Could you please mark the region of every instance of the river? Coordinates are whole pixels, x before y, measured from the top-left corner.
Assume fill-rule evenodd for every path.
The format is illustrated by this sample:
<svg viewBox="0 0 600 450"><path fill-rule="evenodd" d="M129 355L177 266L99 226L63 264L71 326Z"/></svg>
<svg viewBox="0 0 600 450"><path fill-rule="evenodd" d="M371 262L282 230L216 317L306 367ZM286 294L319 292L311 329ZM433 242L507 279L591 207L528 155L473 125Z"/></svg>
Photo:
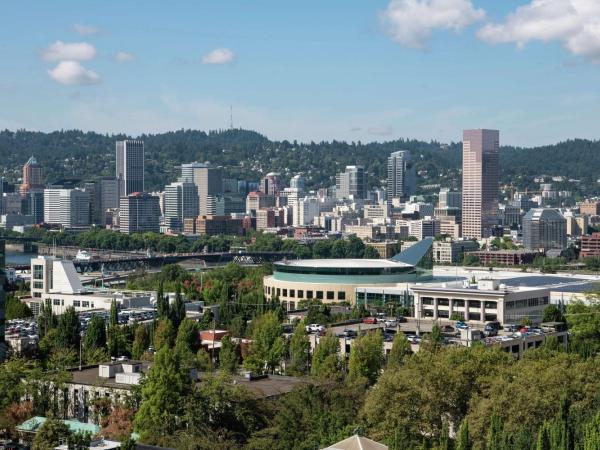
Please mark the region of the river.
<svg viewBox="0 0 600 450"><path fill-rule="evenodd" d="M37 257L37 253L27 253L11 251L6 251L6 265L29 265L31 259Z"/></svg>

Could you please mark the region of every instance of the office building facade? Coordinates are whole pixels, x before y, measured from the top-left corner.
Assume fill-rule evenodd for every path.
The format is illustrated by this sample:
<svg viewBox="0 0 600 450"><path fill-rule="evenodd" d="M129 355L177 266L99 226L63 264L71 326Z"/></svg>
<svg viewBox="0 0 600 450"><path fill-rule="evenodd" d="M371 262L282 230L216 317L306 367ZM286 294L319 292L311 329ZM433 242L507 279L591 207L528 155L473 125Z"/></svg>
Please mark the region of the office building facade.
<svg viewBox="0 0 600 450"><path fill-rule="evenodd" d="M44 190L44 222L48 224L53 224L60 225L64 228L75 228L88 227L90 224L90 193L77 189L48 188Z"/></svg>
<svg viewBox="0 0 600 450"><path fill-rule="evenodd" d="M144 143L140 140L125 140L116 142L116 178L118 181L118 197L124 197L137 192L143 192L145 187L144 183L145 159Z"/></svg>
<svg viewBox="0 0 600 450"><path fill-rule="evenodd" d="M477 129L463 131L463 163L462 212L462 232L464 237L471 238L483 238L491 236L492 228L497 224L499 183L499 131L495 130Z"/></svg>
<svg viewBox="0 0 600 450"><path fill-rule="evenodd" d="M199 214L199 210L198 191L196 185L190 182L175 182L165 187L164 196L164 216L166 225L171 229L181 231L183 227L184 220L188 218L196 218Z"/></svg>
<svg viewBox="0 0 600 450"><path fill-rule="evenodd" d="M199 205L198 207L199 215L208 215L209 211L209 205L208 196L221 196L223 193L223 172L221 167L215 167L208 163L192 162L194 163L184 164L181 167L182 174L181 181L191 183L196 185Z"/></svg>
<svg viewBox="0 0 600 450"><path fill-rule="evenodd" d="M546 208L536 208L531 210L522 218L523 245L527 250L539 250L544 251L557 249L560 250L567 248L567 225L565 217L556 209Z"/></svg>
<svg viewBox="0 0 600 450"><path fill-rule="evenodd" d="M398 198L405 199L414 193L414 168L410 153L404 150L394 152L388 157L387 170L387 199L389 203L394 198Z"/></svg>
<svg viewBox="0 0 600 450"><path fill-rule="evenodd" d="M128 234L139 232L153 232L158 233L160 230L159 222L160 212L159 198L146 193L135 193L120 199L119 218L120 232Z"/></svg>
<svg viewBox="0 0 600 450"><path fill-rule="evenodd" d="M39 188L43 188L43 182L42 167L33 155L30 158L23 167L23 178L22 183L19 190L22 195L26 194L31 189Z"/></svg>
<svg viewBox="0 0 600 450"><path fill-rule="evenodd" d="M356 199L363 199L367 198L367 187L366 174L363 166L357 165L346 166L346 171L339 173L336 177L336 198L341 199L347 199L351 198Z"/></svg>

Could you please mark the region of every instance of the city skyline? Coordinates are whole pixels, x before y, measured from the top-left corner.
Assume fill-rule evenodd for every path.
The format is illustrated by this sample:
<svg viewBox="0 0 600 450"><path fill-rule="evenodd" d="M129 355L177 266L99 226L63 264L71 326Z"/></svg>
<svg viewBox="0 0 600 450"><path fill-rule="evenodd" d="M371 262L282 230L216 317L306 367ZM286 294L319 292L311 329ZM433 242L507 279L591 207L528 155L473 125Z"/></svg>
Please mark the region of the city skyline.
<svg viewBox="0 0 600 450"><path fill-rule="evenodd" d="M600 114L597 89L599 36L585 32L600 16L600 8L589 1L544 0L552 6L543 10L540 0L512 0L504 2L481 0L426 1L380 0L367 3L347 2L321 7L318 16L312 13L311 3L284 7L273 2L250 6L238 1L221 4L190 3L175 9L156 2L147 2L143 11L126 2L119 5L123 14L107 17L103 5L84 5L69 1L50 6L38 1L31 12L16 5L5 5L6 24L0 31L0 38L13 44L0 49L0 92L9 115L0 114L0 128L46 130L78 128L103 132L124 132L138 137L141 133L190 128L207 130L229 128L231 112L234 126L257 130L273 139L383 141L403 137L456 142L461 136L455 131L476 126L502 128L505 144L525 146L547 144L575 137L598 138L594 118ZM25 34L19 24L27 21L37 32ZM136 16L136 26L131 27L128 17ZM485 105L475 100L485 95Z"/></svg>

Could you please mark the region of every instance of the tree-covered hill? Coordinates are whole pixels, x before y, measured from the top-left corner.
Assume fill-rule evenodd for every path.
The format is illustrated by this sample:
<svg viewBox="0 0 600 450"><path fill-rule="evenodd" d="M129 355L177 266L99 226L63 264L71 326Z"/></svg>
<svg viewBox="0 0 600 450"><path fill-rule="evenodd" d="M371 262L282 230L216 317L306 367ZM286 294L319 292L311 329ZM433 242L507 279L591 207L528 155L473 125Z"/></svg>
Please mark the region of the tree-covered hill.
<svg viewBox="0 0 600 450"><path fill-rule="evenodd" d="M252 179L271 171L277 171L288 177L301 172L307 176L311 187L329 186L335 182L335 174L347 165L363 164L369 173L371 186L386 178L386 159L392 151L403 149L410 150L416 162L420 185L437 184L459 187L460 183L461 143L444 144L407 139L378 143L345 142L341 141L303 143L284 141L273 141L253 131L235 129L209 132L186 130L138 136L145 141L147 185L149 189L158 189L178 177L178 167L181 163L206 160L227 167L229 175ZM76 130L65 130L46 133L20 130L15 132L7 130L0 132L0 167L8 181L17 182L20 178L22 165L31 155L35 155L44 167L48 181L64 178L90 179L114 174L115 141L127 137L123 134L108 135ZM589 187L594 185L600 171L600 142L578 139L547 146L532 148L503 147L501 151L502 178L504 182L516 184L520 187L533 187L533 176L544 174L552 176L559 175L580 180Z"/></svg>

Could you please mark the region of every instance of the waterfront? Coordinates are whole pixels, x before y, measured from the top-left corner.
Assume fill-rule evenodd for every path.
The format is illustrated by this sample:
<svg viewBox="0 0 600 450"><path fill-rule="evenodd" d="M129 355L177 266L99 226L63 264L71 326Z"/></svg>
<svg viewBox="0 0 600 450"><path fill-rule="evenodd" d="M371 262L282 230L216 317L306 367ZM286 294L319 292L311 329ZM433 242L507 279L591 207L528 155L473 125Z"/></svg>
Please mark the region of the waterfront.
<svg viewBox="0 0 600 450"><path fill-rule="evenodd" d="M30 263L31 258L37 257L37 253L28 253L12 251L6 251L6 263L8 266L15 265L25 265Z"/></svg>

